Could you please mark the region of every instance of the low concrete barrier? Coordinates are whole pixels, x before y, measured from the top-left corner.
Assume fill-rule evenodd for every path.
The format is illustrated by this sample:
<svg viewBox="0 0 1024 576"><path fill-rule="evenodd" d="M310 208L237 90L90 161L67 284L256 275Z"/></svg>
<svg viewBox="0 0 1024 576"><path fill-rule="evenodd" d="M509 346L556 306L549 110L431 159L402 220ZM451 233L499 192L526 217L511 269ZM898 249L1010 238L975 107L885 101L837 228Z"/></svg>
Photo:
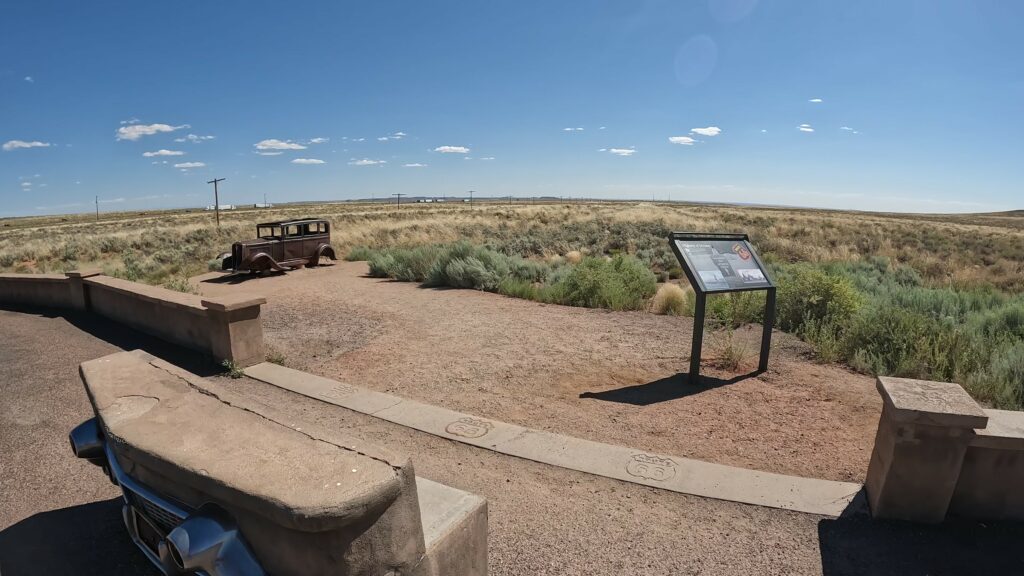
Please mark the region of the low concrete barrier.
<svg viewBox="0 0 1024 576"><path fill-rule="evenodd" d="M1024 413L998 410L984 410L957 384L897 378L878 377L877 387L883 398L883 408L865 485L872 514L876 517L931 523L941 522L948 514L979 519L1024 520L1024 448Z"/></svg>
<svg viewBox="0 0 1024 576"><path fill-rule="evenodd" d="M403 574L427 576L482 576L486 574L486 500L415 476L412 463L407 457L307 424L279 418L269 409L211 390L205 380L138 351L118 353L82 364L81 375L106 442L108 463L125 492L125 520L129 533L151 560L173 570L175 564L205 569L213 563L226 573L297 575L358 574ZM193 554L186 546L197 546L198 534L186 533L197 519L215 520L222 540L236 539L220 548L234 557ZM238 561L256 560L245 569L226 565Z"/></svg>
<svg viewBox="0 0 1024 576"><path fill-rule="evenodd" d="M247 366L264 361L262 327L260 313L264 298L207 298L106 276L94 271L74 271L59 275L0 274L0 303L74 310L97 314L172 343L208 354L218 362L228 360L240 366Z"/></svg>
<svg viewBox="0 0 1024 576"><path fill-rule="evenodd" d="M72 308L72 303L69 279L63 274L0 274L0 303L57 308Z"/></svg>

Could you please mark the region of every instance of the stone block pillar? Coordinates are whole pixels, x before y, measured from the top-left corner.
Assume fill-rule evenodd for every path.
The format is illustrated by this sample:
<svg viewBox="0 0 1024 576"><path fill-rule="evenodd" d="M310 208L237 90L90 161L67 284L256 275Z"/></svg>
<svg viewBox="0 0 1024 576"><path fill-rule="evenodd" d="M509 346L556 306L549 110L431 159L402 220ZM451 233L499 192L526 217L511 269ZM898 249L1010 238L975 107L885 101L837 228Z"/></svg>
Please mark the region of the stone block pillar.
<svg viewBox="0 0 1024 576"><path fill-rule="evenodd" d="M879 377L876 385L884 403L865 485L873 517L929 523L941 522L945 517L959 476L966 451L975 434L974 428L986 428L988 416L958 384L897 378Z"/></svg>
<svg viewBox="0 0 1024 576"><path fill-rule="evenodd" d="M264 361L264 353L262 327L260 315L262 305L266 303L266 299L241 296L204 299L200 302L207 310L210 326L210 343L213 356L219 362L228 360L240 367L250 366Z"/></svg>
<svg viewBox="0 0 1024 576"><path fill-rule="evenodd" d="M68 279L69 284L71 307L77 311L86 311L90 308L89 303L88 288L82 279L102 275L101 271L97 269L90 269L86 270L78 270L66 272L65 275Z"/></svg>

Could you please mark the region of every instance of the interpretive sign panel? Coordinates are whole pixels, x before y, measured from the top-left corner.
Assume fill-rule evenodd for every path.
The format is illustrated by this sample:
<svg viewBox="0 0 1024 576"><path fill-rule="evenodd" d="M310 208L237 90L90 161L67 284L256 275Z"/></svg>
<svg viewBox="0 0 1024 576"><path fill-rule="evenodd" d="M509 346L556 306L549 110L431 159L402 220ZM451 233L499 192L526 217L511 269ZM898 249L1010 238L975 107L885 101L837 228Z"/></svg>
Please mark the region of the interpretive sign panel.
<svg viewBox="0 0 1024 576"><path fill-rule="evenodd" d="M765 289L773 286L745 236L738 236L733 239L720 239L710 235L700 237L687 235L683 236L680 232L679 236L673 235L672 241L674 249L682 264L692 272L697 283L693 288L705 292L721 292L743 290Z"/></svg>
<svg viewBox="0 0 1024 576"><path fill-rule="evenodd" d="M765 371L767 367L772 328L775 314L776 288L759 257L751 245L746 234L729 234L673 232L669 238L670 244L696 294L693 339L690 363L690 381L696 383L699 376L699 369L707 294L757 290L766 290L766 300L759 371Z"/></svg>

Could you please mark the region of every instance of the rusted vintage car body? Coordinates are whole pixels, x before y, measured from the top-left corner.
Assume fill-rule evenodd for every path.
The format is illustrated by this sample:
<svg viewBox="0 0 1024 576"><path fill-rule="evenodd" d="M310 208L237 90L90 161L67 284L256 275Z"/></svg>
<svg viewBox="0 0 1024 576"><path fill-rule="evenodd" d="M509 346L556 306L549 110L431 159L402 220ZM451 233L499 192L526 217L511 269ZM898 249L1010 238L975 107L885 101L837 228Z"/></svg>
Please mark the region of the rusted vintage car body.
<svg viewBox="0 0 1024 576"><path fill-rule="evenodd" d="M272 270L279 271L305 266L316 266L323 256L336 261L336 254L330 243L330 223L321 219L302 219L296 220L257 224L257 238L234 243L230 253L222 255L222 269L237 272L245 272L258 273Z"/></svg>

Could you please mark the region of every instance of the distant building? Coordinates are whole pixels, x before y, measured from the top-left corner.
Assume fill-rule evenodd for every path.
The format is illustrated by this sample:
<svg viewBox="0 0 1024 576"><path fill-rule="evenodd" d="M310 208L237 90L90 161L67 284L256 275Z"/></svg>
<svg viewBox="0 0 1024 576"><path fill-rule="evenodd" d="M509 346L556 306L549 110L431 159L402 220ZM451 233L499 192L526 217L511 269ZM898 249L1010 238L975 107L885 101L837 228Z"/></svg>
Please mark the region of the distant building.
<svg viewBox="0 0 1024 576"><path fill-rule="evenodd" d="M218 206L210 205L206 206L205 210L212 211L218 208L221 210L232 210L236 209L236 206L231 204L227 204Z"/></svg>
<svg viewBox="0 0 1024 576"><path fill-rule="evenodd" d="M253 207L258 209L263 208L272 208L275 206L271 203L255 203Z"/></svg>

